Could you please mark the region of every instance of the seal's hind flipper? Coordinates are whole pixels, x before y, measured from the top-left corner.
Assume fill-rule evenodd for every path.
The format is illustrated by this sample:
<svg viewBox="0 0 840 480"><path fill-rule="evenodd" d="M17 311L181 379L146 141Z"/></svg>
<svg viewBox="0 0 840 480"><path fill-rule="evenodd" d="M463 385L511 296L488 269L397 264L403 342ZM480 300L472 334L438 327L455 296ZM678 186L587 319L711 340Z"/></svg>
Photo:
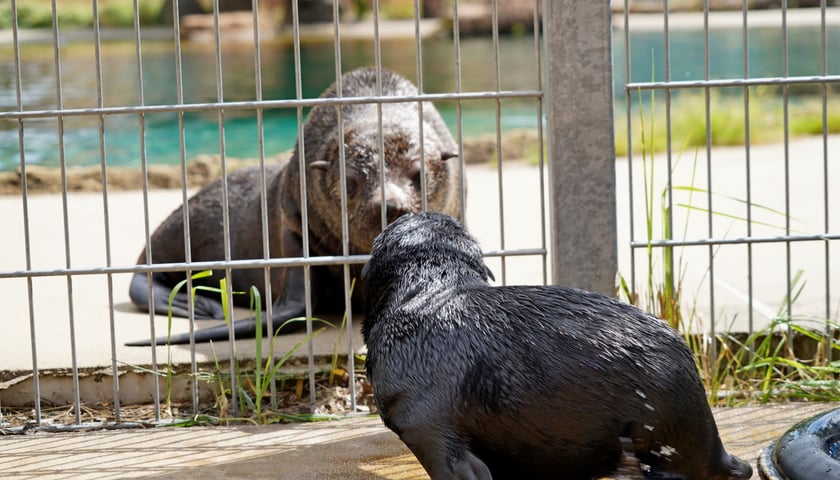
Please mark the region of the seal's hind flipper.
<svg viewBox="0 0 840 480"><path fill-rule="evenodd" d="M305 305L295 302L281 303L273 307L272 318L272 326L276 334L281 327L285 328L284 332L298 330L301 328L289 328L289 320L297 318L303 318L305 314ZM229 341L229 329L227 323L215 326L201 329L194 331L194 343L203 343L211 341ZM169 337L163 336L157 337L153 340L146 340L127 342L125 346L177 345L190 344L190 333L174 334ZM234 334L236 339L255 338L257 321L256 317L252 317L232 322ZM263 336L267 337L272 334L268 330L267 316L262 316L261 323Z"/></svg>
<svg viewBox="0 0 840 480"><path fill-rule="evenodd" d="M215 326L201 329L194 331L194 337L195 343L205 343L211 341L225 341L229 340L229 328L227 324L221 324ZM157 337L153 340L144 340L128 342L124 345L128 346L175 345L185 345L190 343L190 333L181 333L168 336L163 336ZM233 327L235 338L254 338L256 333L256 318L248 318L233 322ZM264 317L262 323L264 333L267 329L267 323Z"/></svg>
<svg viewBox="0 0 840 480"><path fill-rule="evenodd" d="M153 311L160 315L169 315L171 309L171 316L189 318L189 299L186 291L177 291L170 309L169 298L173 289L168 283L168 278L164 272L155 272L151 274L153 297ZM132 277L129 288L129 296L132 302L143 311L149 311L148 276L145 272L137 272ZM223 319L223 310L220 302L206 296L196 295L193 302L194 318L199 319Z"/></svg>

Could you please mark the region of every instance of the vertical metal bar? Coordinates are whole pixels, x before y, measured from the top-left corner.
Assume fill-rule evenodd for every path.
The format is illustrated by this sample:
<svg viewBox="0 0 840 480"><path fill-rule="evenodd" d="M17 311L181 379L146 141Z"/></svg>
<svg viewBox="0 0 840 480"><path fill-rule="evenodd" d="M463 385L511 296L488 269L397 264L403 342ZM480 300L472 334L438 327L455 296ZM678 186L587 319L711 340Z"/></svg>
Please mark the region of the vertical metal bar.
<svg viewBox="0 0 840 480"><path fill-rule="evenodd" d="M146 154L145 135L145 115L141 111L138 115L141 171L142 175L142 191L144 210L145 250L147 263L153 263L153 253L151 248L150 202L149 193L148 170L148 159ZM160 421L160 391L157 355L157 348L153 345L151 349L151 362L153 389L152 395L153 399L155 421ZM154 292L151 271L147 275L147 290L149 315L150 333L152 339L156 338L154 303ZM142 76L142 59L139 39L135 43L135 57L137 65L138 93L138 102L140 106L145 105L144 92L144 84ZM177 2L172 2L177 6ZM177 15L175 24L177 25Z"/></svg>
<svg viewBox="0 0 840 480"><path fill-rule="evenodd" d="M458 145L460 177L461 210L460 215L466 226L466 216L465 212L466 196L465 165L463 135L463 115L462 100L456 100L456 140ZM455 93L462 93L462 85L460 32L459 1L453 1L453 26L454 61Z"/></svg>
<svg viewBox="0 0 840 480"><path fill-rule="evenodd" d="M750 88L746 85L743 89L745 120L745 147L746 203L747 237L752 237L752 200L751 177L751 134L750 111ZM754 330L754 315L753 306L754 302L753 285L753 254L752 243L746 243L747 255L748 323L748 331L751 336ZM748 22L749 0L742 0L742 16L743 24L742 28L743 68L744 79L748 79L750 75L749 48L749 35ZM755 345L749 345L751 351Z"/></svg>
<svg viewBox="0 0 840 480"><path fill-rule="evenodd" d="M346 163L344 135L343 114L343 105L337 105L337 118L339 143L340 208L342 223L342 255L349 255L349 235ZM340 21L339 2L333 1L334 42L335 54L336 98L344 98L342 78L340 30ZM349 267L346 263L343 268L344 272L345 296L345 313L349 324L352 317L352 306L348 300ZM314 359L310 355L310 399L314 403L316 399L314 376ZM312 350L312 342L310 342L310 353Z"/></svg>
<svg viewBox="0 0 840 480"><path fill-rule="evenodd" d="M69 211L67 181L67 169L64 142L64 134L63 101L62 79L60 53L60 41L57 8L57 0L52 0L52 25L54 56L56 75L57 117L59 156L61 172L62 196L62 211L63 217L65 265L67 269L71 269L71 259L69 229ZM80 393L75 332L74 304L73 299L73 279L71 274L67 274L68 316L69 322L72 370L74 404L75 424L81 424Z"/></svg>
<svg viewBox="0 0 840 480"><path fill-rule="evenodd" d="M260 171L260 189L261 223L263 251L263 258L267 260L271 257L269 244L268 203L264 140L265 138L263 112L262 107L257 107L258 151ZM255 93L255 99L258 103L263 101L262 88L260 27L259 16L259 0L252 0L254 39ZM270 268L263 267L265 291L260 293L264 296L266 306L265 311L267 327L265 334L271 340L274 336L275 328L272 316L273 308ZM273 409L277 409L276 382L273 377L270 382L270 402ZM274 352L270 350L268 361L269 371L273 370L275 362ZM260 371L263 367L258 363L255 370ZM262 358L257 359L261 362L266 360ZM269 341L269 345L273 345L273 342Z"/></svg>
<svg viewBox="0 0 840 480"><path fill-rule="evenodd" d="M388 222L386 195L386 170L382 102L376 102L377 121L378 169L381 181L379 186L381 199L380 220L382 230L386 227ZM374 55L376 76L374 89L376 96L382 96L382 70L380 25L381 21L380 4L379 0L374 0ZM348 321L348 336L349 340L348 355L348 362L351 393L351 411L356 412L357 408L356 401L355 362L354 351L352 347L352 331L349 327Z"/></svg>
<svg viewBox="0 0 840 480"><path fill-rule="evenodd" d="M790 139L789 128L789 87L788 83L783 83L783 123L784 145L785 217L785 234L789 236L791 232L790 223L791 212L790 207L790 160L789 143ZM789 72L787 11L787 0L782 1L782 77L787 79ZM793 288L791 284L792 279L791 262L791 242L785 241L786 273L786 287L787 291L786 298L787 318L791 321L793 317L792 304L792 296ZM792 339L788 334L788 346L792 348Z"/></svg>
<svg viewBox="0 0 840 480"><path fill-rule="evenodd" d="M423 100L418 100L418 120L420 155L421 160L420 165L420 178L421 208L424 212L428 209L427 188L424 136L423 105ZM423 90L422 47L419 18L420 14L420 5L418 0L414 0L414 18L416 49L416 60L417 82L418 92L422 94Z"/></svg>
<svg viewBox="0 0 840 480"><path fill-rule="evenodd" d="M226 158L225 125L224 109L220 108L217 113L220 155L221 162L222 210L223 216L222 221L225 262L231 262L230 222L229 201L229 191L227 179L228 172ZM215 55L217 102L224 103L223 69L222 64L219 0L213 0ZM230 337L229 346L231 386L231 405L234 415L239 414L238 391L236 341L233 329L233 320L228 324ZM230 307L231 321L234 314L232 284L231 280L232 270L230 266L225 265L226 290L223 294L227 296L227 302Z"/></svg>
<svg viewBox="0 0 840 480"><path fill-rule="evenodd" d="M184 257L187 264L191 263L191 246L190 215L188 205L189 196L188 187L186 145L183 110L179 110L177 114L179 138L179 155L181 168L182 190L182 220L184 227ZM184 105L183 71L180 29L180 17L178 4L176 0L173 4L173 30L175 53L176 97L178 105ZM186 270L185 275L187 281L186 285L190 341L190 365L191 371L194 376L198 374L198 369L194 337L195 329L194 303L192 297L193 286L192 281L192 270ZM199 408L198 382L191 382L191 392L193 408L193 412L197 413Z"/></svg>
<svg viewBox="0 0 840 480"><path fill-rule="evenodd" d="M105 244L106 266L111 267L110 213L109 209L107 164L104 119L104 115L98 114L98 121L100 156L100 166L102 182L102 192ZM111 358L112 364L113 397L115 421L119 423L121 418L120 407L118 364L118 357L117 353L114 302L112 273L106 274L108 297ZM98 6L98 0L93 0L93 14L95 61L95 71L97 90L97 105L100 109L104 106L102 72L101 43ZM137 0L134 0L135 18L135 31L139 46L139 22L137 4Z"/></svg>
<svg viewBox="0 0 840 480"><path fill-rule="evenodd" d="M673 239L673 180L672 176L673 168L672 126L671 119L672 92L670 88L665 88L665 111L667 182L667 214L664 220L666 230L664 238L668 240ZM676 312L680 305L673 305L675 297L674 293L676 286L674 282L676 276L674 272L674 247L665 247L662 249L664 266L667 272L663 279L665 305L662 313L672 325L678 328ZM671 78L670 24L670 6L668 0L664 0L664 76L665 82L670 82ZM652 117L656 112L651 112Z"/></svg>
<svg viewBox="0 0 840 480"><path fill-rule="evenodd" d="M503 171L503 162L501 122L501 100L497 97L495 100L495 118L497 163L497 174L499 225L500 245L501 250L505 251L505 227L504 204ZM492 33L493 55L495 70L495 86L496 92L501 92L501 66L499 40L499 31L498 0L492 0ZM507 285L506 274L506 255L500 256L501 272L501 284Z"/></svg>
<svg viewBox="0 0 840 480"><path fill-rule="evenodd" d="M386 195L386 183L385 179L386 173L382 102L376 102L377 122L378 168L381 181L379 187L382 200L380 212L381 228L384 229L388 223ZM376 96L382 96L382 87L381 76L382 72L381 57L381 42L380 27L381 17L379 0L374 0L374 54L376 75L375 88ZM355 367L355 358L352 346L352 331L348 330L348 337L351 341L348 353L348 366L350 366L351 404L351 411L356 412Z"/></svg>
<svg viewBox="0 0 840 480"><path fill-rule="evenodd" d="M30 231L28 187L24 135L24 123L22 118L18 118L18 134L19 162L21 174L21 191L23 215L24 233L25 259L26 270L30 271L32 267L31 256L31 238ZM40 375L37 350L33 283L31 275L26 277L28 299L31 355L32 360L34 407L36 425L41 425L41 410ZM18 111L23 111L22 90L22 67L20 53L20 43L17 12L17 0L12 0L11 5L13 44L14 51L16 102Z"/></svg>
<svg viewBox="0 0 840 480"><path fill-rule="evenodd" d="M379 176L382 180L379 184L379 194L383 200L382 207L379 212L380 216L380 224L383 230L388 224L388 206L384 200L386 198L385 189L385 138L383 134L382 115L382 102L376 102L376 137L379 155L379 162L377 166L379 170ZM379 0L373 0L373 11L374 26L373 35L373 50L374 66L376 70L376 83L373 88L377 97L382 96L382 49L380 31L381 15L379 9ZM353 349L351 346L347 353L347 364L350 368L350 410L356 412L356 363ZM352 339L352 331L348 331L348 338Z"/></svg>
<svg viewBox="0 0 840 480"><path fill-rule="evenodd" d="M302 106L298 105L297 110L299 169L300 175L302 238L302 250L304 258L308 258L310 254L308 219L308 208L306 184L306 169L304 139L304 124L302 110ZM296 99L302 100L302 77L300 43L299 9L297 0L292 0L292 11L294 50ZM304 275L306 327L307 336L312 334L312 309L310 280L311 276L311 269L309 265L304 265ZM315 399L314 388L314 358L313 345L311 340L308 344L310 399L314 404Z"/></svg>
<svg viewBox="0 0 840 480"><path fill-rule="evenodd" d="M706 155L707 191L707 219L708 237L713 238L713 208L712 197L713 193L712 172L712 143L711 120L711 91L710 86L704 87L705 113ZM709 338L710 358L717 358L716 330L715 319L715 292L714 245L708 245L709 277L710 315ZM704 77L707 82L710 78L710 52L709 1L705 0L703 14L704 50Z"/></svg>
<svg viewBox="0 0 840 480"><path fill-rule="evenodd" d="M546 235L547 231L546 218L547 218L545 204L546 197L545 186L545 172L544 141L542 100L538 100L536 104L537 132L538 161L539 181L540 229L540 244L543 251L547 252L547 246ZM538 0L534 0L534 12L533 20L534 42L537 89L541 92L544 92L544 84L542 76L541 38L540 35L541 2ZM548 284L548 255L545 253L542 256L542 285Z"/></svg>
<svg viewBox="0 0 840 480"><path fill-rule="evenodd" d="M823 130L822 134L823 150L824 229L827 234L830 230L829 186L828 129L828 84L824 82L821 86L822 106L822 120ZM826 240L824 244L825 272L825 315L826 361L830 363L833 359L833 351L831 344L834 337L834 330L831 325L831 303L830 276L831 272L830 251L830 242ZM828 62L826 17L827 1L821 0L820 34L821 38L821 71L823 76L828 75Z"/></svg>
<svg viewBox="0 0 840 480"><path fill-rule="evenodd" d="M629 233L630 243L635 242L635 205L633 165L632 107L632 92L625 88L625 97L627 149L628 181ZM625 85L631 82L631 48L629 20L629 0L625 0L623 12L624 28L625 66ZM636 290L636 249L632 247L629 249L630 259L630 297L628 301L634 301L638 294ZM641 112L641 104L639 107Z"/></svg>
<svg viewBox="0 0 840 480"><path fill-rule="evenodd" d="M382 93L381 75L382 71L381 58L380 15L379 4L379 0L374 0L374 53L376 74L375 94L381 97ZM385 166L383 124L382 103L376 102L377 120L377 138L379 166L378 164L380 178L384 180L379 183L380 195L382 199L386 198ZM381 204L380 215L382 230L388 225L387 205L384 200Z"/></svg>
<svg viewBox="0 0 840 480"><path fill-rule="evenodd" d="M612 295L617 267L615 199L615 152L614 148L610 10L608 2L584 2L573 0L544 2L546 51L546 93L545 97L549 134L550 209L554 282L579 287Z"/></svg>

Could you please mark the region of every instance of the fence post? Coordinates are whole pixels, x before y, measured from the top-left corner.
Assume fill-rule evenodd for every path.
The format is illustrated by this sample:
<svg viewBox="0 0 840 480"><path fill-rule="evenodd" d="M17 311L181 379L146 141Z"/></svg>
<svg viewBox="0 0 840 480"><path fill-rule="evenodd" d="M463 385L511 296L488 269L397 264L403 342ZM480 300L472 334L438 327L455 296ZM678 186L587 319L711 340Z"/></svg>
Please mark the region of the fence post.
<svg viewBox="0 0 840 480"><path fill-rule="evenodd" d="M551 249L553 282L613 295L617 265L615 168L610 1L549 0L543 2L545 95L544 100L548 129Z"/></svg>

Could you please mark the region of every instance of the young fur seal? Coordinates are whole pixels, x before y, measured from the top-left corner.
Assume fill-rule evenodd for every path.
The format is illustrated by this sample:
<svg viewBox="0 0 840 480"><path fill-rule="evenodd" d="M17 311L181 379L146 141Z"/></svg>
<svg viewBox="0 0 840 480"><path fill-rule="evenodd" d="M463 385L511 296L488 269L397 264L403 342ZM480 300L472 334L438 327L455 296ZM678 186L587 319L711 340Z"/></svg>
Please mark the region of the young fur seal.
<svg viewBox="0 0 840 480"><path fill-rule="evenodd" d="M310 255L342 255L341 199L339 141L344 145L350 254L367 254L382 225L383 202L389 222L401 214L421 211L421 162L425 159L426 208L461 217L461 171L454 159L459 149L433 104L423 103L422 139L418 102L382 103L382 136L384 144L384 173L380 168L378 115L375 104L349 104L342 107L343 138L340 134L336 105L323 105L312 108L303 128ZM267 167L266 175L270 256L275 257L301 257L303 253L299 150L296 146L289 163ZM263 259L259 168L238 170L228 176L231 259ZM225 259L222 222L222 186L220 180L202 189L188 201L190 224L192 261L209 261ZM303 268L272 268L270 286L273 300L272 325L306 314ZM313 307L322 313L343 312L343 271L340 266L312 267L311 286ZM182 207L174 211L150 237L153 263L185 262ZM358 69L341 76L342 97L375 97L377 73L371 69ZM186 277L183 272L159 272L152 274L155 313L168 314L168 299L172 288ZM390 71L381 71L381 93L385 96L418 95L418 89L408 80ZM253 284L266 296L263 269L234 269L230 287L235 291L247 291ZM218 295L198 291L194 307L195 318L222 318ZM130 284L129 297L141 309L148 310L147 274L135 273ZM226 325L195 331L195 342L229 339ZM241 339L255 336L255 320L251 318L234 322L235 335ZM186 293L179 293L173 305L173 315L188 316ZM154 344L189 344L188 334L156 338ZM194 281L194 285L218 286L224 272L216 271L213 276ZM321 97L337 97L337 84L333 84ZM249 295L234 295L234 300L248 306ZM360 296L364 286L357 281L354 297ZM138 346L150 344L149 340L126 344ZM144 250L136 263L147 263Z"/></svg>
<svg viewBox="0 0 840 480"><path fill-rule="evenodd" d="M373 386L376 405L386 426L399 435L433 479L589 479L614 473L627 449L643 464L645 478L710 480L749 479L752 468L724 450L691 354L680 335L659 319L605 295L559 286L490 286L479 245L456 220L439 213L421 213L400 217L378 236L363 275L367 282L363 333L367 346L366 372Z"/></svg>

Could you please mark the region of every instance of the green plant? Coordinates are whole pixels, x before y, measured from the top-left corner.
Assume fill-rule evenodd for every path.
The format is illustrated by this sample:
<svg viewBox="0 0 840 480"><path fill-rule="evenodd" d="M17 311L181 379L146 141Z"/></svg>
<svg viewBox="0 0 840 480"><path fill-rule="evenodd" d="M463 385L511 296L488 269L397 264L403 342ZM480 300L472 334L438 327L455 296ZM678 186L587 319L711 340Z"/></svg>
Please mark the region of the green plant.
<svg viewBox="0 0 840 480"><path fill-rule="evenodd" d="M126 9L126 5L122 5L108 2L100 4L98 11L100 26L105 27L111 27L128 26L133 25L134 19L134 12L130 5ZM91 25L93 21L91 17Z"/></svg>
<svg viewBox="0 0 840 480"><path fill-rule="evenodd" d="M329 384L332 385L335 379L335 375L339 372L338 362L339 352L339 345L341 344L347 321L347 313L346 310L342 317L342 321L339 330L339 336L334 345L333 353L331 359L331 366L329 376ZM351 281L350 290L350 296L352 293L355 288L355 278Z"/></svg>
<svg viewBox="0 0 840 480"><path fill-rule="evenodd" d="M380 13L382 19L413 19L415 14L414 6L413 2L393 0L386 0L384 1L380 1Z"/></svg>
<svg viewBox="0 0 840 480"><path fill-rule="evenodd" d="M709 131L711 135L711 146L743 145L746 139L746 118L743 99L744 91L739 89L737 93L714 90L709 95ZM706 99L704 91L685 91L673 95L671 102L671 137L683 139L685 147L706 147ZM751 87L747 93L750 99L749 120L751 145L777 141L783 134L783 100L767 87ZM815 95L803 95L789 102L789 113L788 129L791 136L819 135L823 134L822 97ZM667 134L664 130L648 132L647 138L641 138L645 129L641 124L641 117L645 114L640 112L639 118L631 118L631 134L634 153L641 153L644 148L653 154L667 149ZM616 156L628 156L629 143L624 116L619 108L616 116L615 139ZM840 112L828 109L826 119L826 129L828 133L840 133ZM665 123L665 108L651 102L647 115L652 123ZM644 108L640 100L639 109Z"/></svg>
<svg viewBox="0 0 840 480"><path fill-rule="evenodd" d="M257 288L251 286L251 309L256 311L256 367L253 372L253 377L245 374L245 386L239 385L239 398L241 403L247 405L254 416L261 420L257 423L268 423L267 413L262 406L262 401L270 391L271 384L278 375L278 371L291 357L297 350L325 330L324 326L303 337L280 358L276 360L272 366L272 358L278 333L287 325L297 322L306 322L306 317L290 318L275 328L275 333L267 332L271 335L270 350L271 354L264 358L262 352L262 340L263 336L262 327L261 297ZM314 317L311 321L323 323L328 326L333 326L329 322Z"/></svg>
<svg viewBox="0 0 840 480"><path fill-rule="evenodd" d="M643 184L645 208L645 228L647 243L646 249L647 269L646 308L655 315L667 321L672 328L679 329L683 326L683 317L680 307L680 298L682 274L674 270L674 250L672 246L661 247L663 275L660 285L655 283L654 265L655 259L653 244L655 219L655 200L653 187L655 178L654 157L656 147L652 140L656 136L655 121L651 120L648 129L645 119L644 112L640 111L639 117L640 135L640 145L642 158ZM669 219L671 215L669 200L669 191L666 187L661 193L660 204L660 215L663 231L663 238L669 239L673 238ZM630 288L625 280L621 277L621 287L628 299L635 303L639 301L638 297ZM656 111L655 94L650 95L650 112ZM692 172L692 186L696 167L696 156L695 158L695 168ZM643 103L641 91L639 91L639 104Z"/></svg>
<svg viewBox="0 0 840 480"><path fill-rule="evenodd" d="M235 351L232 359L236 380L235 384L237 398L240 404L248 407L249 417L227 418L228 397L234 393L228 387L230 375L224 373L213 346L214 372L200 372L196 377L209 383L215 383L218 388L217 401L218 417L207 416L204 420L212 418L213 422L238 420L257 424L272 423L275 417L289 420L304 421L320 420L322 416L314 415L290 415L271 411L263 405L263 399L269 394L273 381L287 379L279 371L299 348L324 331L323 327L304 336L278 359L274 359L277 336L284 327L293 323L307 321L304 317L288 319L279 326L274 326L274 332L262 332L262 299L258 288L252 286L250 290L250 309L256 321L255 346L255 366L251 371L241 368L236 358ZM220 294L225 323L230 326L232 309L228 299L228 291L226 280L222 277L219 288L203 286L193 287L190 294L194 297L198 289ZM172 378L175 372L172 362L171 345L167 344L166 392L165 411L171 415L171 394ZM167 338L171 337L172 317L172 306L175 296L187 283L186 279L175 285L170 294L167 330ZM267 334L271 335L270 354L264 357L262 349L263 338ZM205 278L213 274L208 270L191 275L191 279ZM329 322L314 317L311 321L333 326ZM238 295L245 292L229 292ZM185 424L194 424L195 419Z"/></svg>
<svg viewBox="0 0 840 480"><path fill-rule="evenodd" d="M42 5L30 3L23 5L18 2L17 9L17 19L19 27L26 28L48 28L52 26L52 13L49 5ZM9 12L10 17L8 21L10 27L12 21L11 12Z"/></svg>
<svg viewBox="0 0 840 480"><path fill-rule="evenodd" d="M52 28L52 0L18 0L17 5L17 23L20 28ZM60 28L92 27L94 23L93 9L90 0L63 0L58 2L56 14ZM134 23L134 0L100 0L98 4L98 10L100 25L104 27L131 27ZM161 11L164 6L165 0L143 0L136 2L141 25L148 25L159 24ZM0 12L0 28L5 29L12 27L12 15L11 8L2 8Z"/></svg>
<svg viewBox="0 0 840 480"><path fill-rule="evenodd" d="M794 105L790 127L790 131L792 135L822 135L824 130L822 107L821 102L812 101L808 102L799 102ZM840 133L840 111L833 108L829 108L826 113L826 122L825 129L829 134Z"/></svg>
<svg viewBox="0 0 840 480"><path fill-rule="evenodd" d="M171 415L171 398L172 380L175 373L172 361L172 352L170 343L167 340L167 365L165 377L166 379L166 390L165 411ZM171 339L172 321L173 320L172 311L173 303L176 295L187 283L189 279L185 279L180 282L171 290L168 300L167 325L167 339ZM194 274L190 277L193 280L207 277L212 275L212 271L206 270ZM199 286L193 288L191 293L194 299L195 292L200 289L205 290L213 290L208 287Z"/></svg>
<svg viewBox="0 0 840 480"><path fill-rule="evenodd" d="M717 394L713 400L726 405L751 401L766 402L784 400L840 401L840 361L829 361L828 351L840 351L840 345L835 338L827 338L819 331L827 326L833 331L839 327L836 323L820 318L791 317L786 305L795 302L805 285L799 270L791 281L791 299L785 298L775 317L767 327L751 334L742 340L732 335L719 335L718 340L722 347L715 363ZM803 354L796 350L806 350L814 346L813 350Z"/></svg>
<svg viewBox="0 0 840 480"><path fill-rule="evenodd" d="M662 227L661 238L674 239L668 219L672 215L668 194L683 193L688 198L673 205L687 210L683 232L685 238L691 212L699 211L735 222L748 222L747 218L737 214L696 206L693 201L695 194L723 198L783 219L785 213L760 204L714 193L695 185L697 154L688 185L675 185L662 191L659 208L655 208L653 158L656 148L655 136L657 119L652 115L648 120L642 111L638 120L640 148L642 155L647 244L646 290L641 297L622 275L618 275L618 291L631 303L639 305L666 321L674 328L681 331L695 358L696 365L712 404L731 404L740 402L802 399L840 401L840 361L829 362L827 352L840 349L835 337L825 337L824 330L837 331L837 324L828 319L796 318L791 316L788 307L796 301L805 286L802 272L798 272L791 281L791 296L783 298L778 313L767 327L747 335L720 333L711 338L704 331L702 321L693 303L686 312L682 304L684 271L681 251L677 256L673 246L653 247L655 218L659 215ZM806 341L819 347L815 352L794 348L794 343ZM749 219L753 224L785 229L780 225ZM649 112L655 112L655 96L651 95ZM656 280L657 268L661 268L661 281ZM663 264L656 268L657 261Z"/></svg>

